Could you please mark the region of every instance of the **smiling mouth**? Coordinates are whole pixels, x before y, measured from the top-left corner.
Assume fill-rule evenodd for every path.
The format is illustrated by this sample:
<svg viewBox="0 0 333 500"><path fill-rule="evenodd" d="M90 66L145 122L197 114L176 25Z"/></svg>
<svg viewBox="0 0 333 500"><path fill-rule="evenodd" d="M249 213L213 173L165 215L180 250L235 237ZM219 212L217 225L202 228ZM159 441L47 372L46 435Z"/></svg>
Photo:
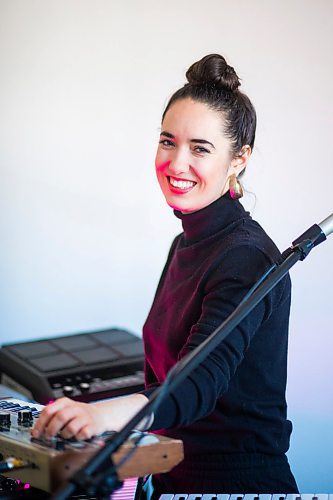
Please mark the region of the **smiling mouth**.
<svg viewBox="0 0 333 500"><path fill-rule="evenodd" d="M178 180L171 177L168 177L168 181L171 186L177 189L184 190L188 190L194 187L197 183L193 181L185 180Z"/></svg>

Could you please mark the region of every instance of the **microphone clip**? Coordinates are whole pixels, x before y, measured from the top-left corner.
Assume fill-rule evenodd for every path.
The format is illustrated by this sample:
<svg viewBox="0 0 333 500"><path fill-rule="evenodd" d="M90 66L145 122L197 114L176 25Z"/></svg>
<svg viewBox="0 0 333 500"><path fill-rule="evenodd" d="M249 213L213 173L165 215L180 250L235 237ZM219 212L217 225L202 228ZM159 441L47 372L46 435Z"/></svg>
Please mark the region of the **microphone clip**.
<svg viewBox="0 0 333 500"><path fill-rule="evenodd" d="M303 261L308 255L315 245L312 239L309 238L302 241L292 245L290 248L290 253L294 253L298 252L302 255L301 256L299 260Z"/></svg>

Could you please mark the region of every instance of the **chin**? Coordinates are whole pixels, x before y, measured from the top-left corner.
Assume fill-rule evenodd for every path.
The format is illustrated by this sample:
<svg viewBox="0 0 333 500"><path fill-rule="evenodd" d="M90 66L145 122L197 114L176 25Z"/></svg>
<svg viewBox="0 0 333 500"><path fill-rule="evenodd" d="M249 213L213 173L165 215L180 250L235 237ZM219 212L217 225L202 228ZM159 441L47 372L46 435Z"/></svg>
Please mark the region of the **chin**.
<svg viewBox="0 0 333 500"><path fill-rule="evenodd" d="M198 207L184 203L178 202L173 200L169 200L167 199L166 201L170 208L181 212L182 213L191 213L199 210L204 207L198 206Z"/></svg>
<svg viewBox="0 0 333 500"><path fill-rule="evenodd" d="M223 195L219 196L213 197L211 199L201 200L197 200L195 203L195 200L187 200L183 199L183 200L176 199L176 200L171 197L165 197L167 202L170 207L185 214L188 213L192 213L203 209L211 204Z"/></svg>

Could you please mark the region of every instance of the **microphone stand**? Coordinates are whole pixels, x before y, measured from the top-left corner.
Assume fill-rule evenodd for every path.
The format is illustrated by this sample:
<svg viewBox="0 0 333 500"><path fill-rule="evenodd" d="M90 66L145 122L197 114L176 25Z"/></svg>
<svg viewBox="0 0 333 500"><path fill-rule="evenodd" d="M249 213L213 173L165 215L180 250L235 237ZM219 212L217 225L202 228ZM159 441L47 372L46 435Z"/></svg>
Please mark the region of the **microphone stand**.
<svg viewBox="0 0 333 500"><path fill-rule="evenodd" d="M118 432L105 442L105 446L94 456L88 462L84 467L75 473L61 490L53 496L53 500L66 500L77 490L88 495L95 495L99 498L109 498L110 494L122 484L117 477L117 465L113 464L111 456L128 438L133 431L145 418L148 423L151 416L162 400L180 384L228 335L288 272L290 268L300 260L304 260L313 247L325 240L327 235L333 232L333 214L332 214L319 225L314 225L293 242L292 246L283 252L281 262L275 265L266 273L254 286L239 305L220 326L213 331L211 335L197 347L178 362L169 372L163 384L156 389L151 395L148 403Z"/></svg>

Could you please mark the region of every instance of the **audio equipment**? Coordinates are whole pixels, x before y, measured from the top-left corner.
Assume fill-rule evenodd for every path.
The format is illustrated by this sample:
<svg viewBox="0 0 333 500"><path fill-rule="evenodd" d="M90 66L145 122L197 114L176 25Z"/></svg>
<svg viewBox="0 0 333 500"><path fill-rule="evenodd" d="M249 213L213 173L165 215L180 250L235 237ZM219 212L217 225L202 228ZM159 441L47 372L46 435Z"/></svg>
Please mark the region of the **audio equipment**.
<svg viewBox="0 0 333 500"><path fill-rule="evenodd" d="M87 402L135 392L143 388L144 384L143 366L144 362L144 356L142 340L128 331L115 328L105 330L88 332L66 336L62 336L21 343L3 345L0 350L1 383L31 399L45 404L64 395L76 400Z"/></svg>
<svg viewBox="0 0 333 500"><path fill-rule="evenodd" d="M64 439L58 436L49 439L43 438L34 439L31 435L31 428L43 407L37 404L29 403L12 398L7 398L0 401L0 452L1 456L0 469L1 474L48 492L53 492L60 487L100 449L112 432L107 432L88 440ZM149 433L134 431L127 442L112 456L120 480L132 477L139 477L153 473L167 472L183 459L183 446L181 441ZM139 445L126 461L122 461L126 454L134 448L137 437L141 437Z"/></svg>

